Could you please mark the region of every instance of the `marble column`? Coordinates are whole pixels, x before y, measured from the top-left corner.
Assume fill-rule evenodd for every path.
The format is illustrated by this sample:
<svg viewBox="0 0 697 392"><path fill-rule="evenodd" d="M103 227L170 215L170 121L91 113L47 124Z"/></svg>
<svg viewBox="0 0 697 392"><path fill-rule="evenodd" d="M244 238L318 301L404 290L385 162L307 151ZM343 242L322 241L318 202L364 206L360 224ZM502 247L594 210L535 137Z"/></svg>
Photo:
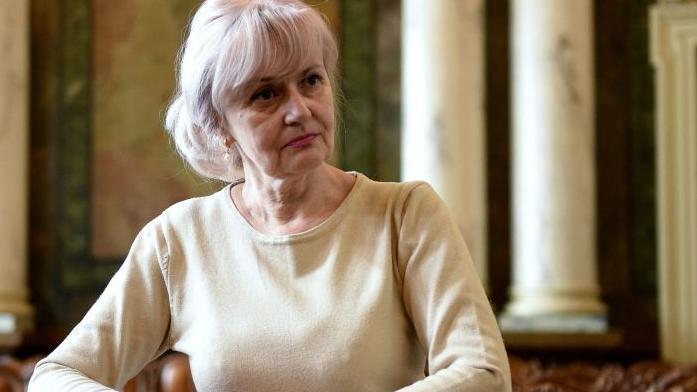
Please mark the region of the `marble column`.
<svg viewBox="0 0 697 392"><path fill-rule="evenodd" d="M484 109L483 0L441 0L427 4L421 0L404 0L402 4L402 87L402 129L401 176L403 181L419 179L429 181L450 209L464 237L480 276L486 285L486 202Z"/></svg>
<svg viewBox="0 0 697 392"><path fill-rule="evenodd" d="M671 2L663 1L651 6L650 15L650 31L651 57L656 73L656 137L658 256L658 292L661 356L668 361L697 364L697 266L697 180L697 66L697 2Z"/></svg>
<svg viewBox="0 0 697 392"><path fill-rule="evenodd" d="M1 180L0 204L0 346L14 346L20 343L22 330L29 326L32 312L28 302L26 274L27 268L28 194L28 146L29 36L29 0L24 0L4 1L0 11L0 44L3 59L0 63L0 176Z"/></svg>
<svg viewBox="0 0 697 392"><path fill-rule="evenodd" d="M513 279L511 299L501 320L503 330L550 331L587 331L600 332L606 329L605 306L600 302L597 278L595 235L594 93L592 0L561 1L555 0L517 0L512 2L512 111L513 129L512 145Z"/></svg>

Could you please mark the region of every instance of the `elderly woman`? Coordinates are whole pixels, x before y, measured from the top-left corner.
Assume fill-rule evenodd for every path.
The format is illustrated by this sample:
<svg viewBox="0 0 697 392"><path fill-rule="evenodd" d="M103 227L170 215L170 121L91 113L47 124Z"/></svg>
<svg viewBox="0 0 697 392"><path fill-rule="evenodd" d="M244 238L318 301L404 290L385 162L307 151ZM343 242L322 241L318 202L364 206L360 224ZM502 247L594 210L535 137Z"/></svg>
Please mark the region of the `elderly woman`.
<svg viewBox="0 0 697 392"><path fill-rule="evenodd" d="M231 182L216 194L177 203L145 226L135 240L126 261L84 319L52 354L37 365L29 390L100 390L121 387L150 361L171 349L188 355L196 389L203 391L503 391L511 390L507 358L496 322L462 239L441 200L427 183L379 183L359 173L342 171L326 163L334 148L337 51L335 40L320 13L298 0L207 0L197 11L181 56L178 92L168 111L167 126L184 158L198 173Z"/></svg>

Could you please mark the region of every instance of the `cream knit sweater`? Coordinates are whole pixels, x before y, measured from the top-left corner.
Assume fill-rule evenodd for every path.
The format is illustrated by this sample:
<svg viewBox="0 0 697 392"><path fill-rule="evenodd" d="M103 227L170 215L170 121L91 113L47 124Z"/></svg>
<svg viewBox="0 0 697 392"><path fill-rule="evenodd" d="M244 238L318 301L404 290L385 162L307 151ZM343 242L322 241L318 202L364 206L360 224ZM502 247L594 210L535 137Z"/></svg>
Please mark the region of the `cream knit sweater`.
<svg viewBox="0 0 697 392"><path fill-rule="evenodd" d="M147 363L170 349L188 354L195 385L199 391L506 391L511 390L507 358L496 322L465 245L445 206L428 184L420 182L398 184L375 182L358 173L353 189L332 216L318 226L299 234L272 236L258 233L242 218L229 197L229 186L210 196L177 203L147 225L136 238L127 259L93 307L59 347L37 365L28 390L32 391L100 391L120 388Z"/></svg>

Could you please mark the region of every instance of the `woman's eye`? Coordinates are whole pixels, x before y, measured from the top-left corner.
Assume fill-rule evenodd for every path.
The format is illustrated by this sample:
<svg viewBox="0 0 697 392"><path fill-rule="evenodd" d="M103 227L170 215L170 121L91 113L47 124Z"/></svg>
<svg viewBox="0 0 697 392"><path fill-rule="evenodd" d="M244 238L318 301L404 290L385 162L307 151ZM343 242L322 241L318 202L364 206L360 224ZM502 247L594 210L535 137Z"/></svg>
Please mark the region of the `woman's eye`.
<svg viewBox="0 0 697 392"><path fill-rule="evenodd" d="M267 101L272 99L277 95L275 91L271 88L264 88L257 92L252 96L252 101Z"/></svg>
<svg viewBox="0 0 697 392"><path fill-rule="evenodd" d="M305 83L309 86L315 86L321 83L322 81L322 77L318 74L311 74L306 77Z"/></svg>

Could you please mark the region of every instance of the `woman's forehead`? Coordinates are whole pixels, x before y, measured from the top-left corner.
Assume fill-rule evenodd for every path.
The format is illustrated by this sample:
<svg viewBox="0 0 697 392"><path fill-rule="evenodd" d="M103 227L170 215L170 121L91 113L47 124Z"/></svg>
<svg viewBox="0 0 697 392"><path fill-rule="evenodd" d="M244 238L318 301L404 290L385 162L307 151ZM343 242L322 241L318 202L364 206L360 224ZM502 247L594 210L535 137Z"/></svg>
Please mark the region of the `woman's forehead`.
<svg viewBox="0 0 697 392"><path fill-rule="evenodd" d="M244 100L249 88L263 81L298 75L312 66L320 65L322 71L328 75L334 76L335 60L332 56L336 52L332 38L322 20L305 16L292 15L292 17L266 19L261 23L246 23L234 32L230 31L229 40L215 72L216 77L220 82L218 90L222 99Z"/></svg>
<svg viewBox="0 0 697 392"><path fill-rule="evenodd" d="M275 65L263 70L260 70L251 81L254 82L268 82L279 79L298 76L314 71L325 71L324 65L320 59L317 61L306 61L293 63L279 64L273 64Z"/></svg>
<svg viewBox="0 0 697 392"><path fill-rule="evenodd" d="M266 82L277 79L296 75L319 69L325 71L322 52L320 50L314 49L304 55L300 55L274 56L269 58L269 61L263 61L251 76L249 82Z"/></svg>

